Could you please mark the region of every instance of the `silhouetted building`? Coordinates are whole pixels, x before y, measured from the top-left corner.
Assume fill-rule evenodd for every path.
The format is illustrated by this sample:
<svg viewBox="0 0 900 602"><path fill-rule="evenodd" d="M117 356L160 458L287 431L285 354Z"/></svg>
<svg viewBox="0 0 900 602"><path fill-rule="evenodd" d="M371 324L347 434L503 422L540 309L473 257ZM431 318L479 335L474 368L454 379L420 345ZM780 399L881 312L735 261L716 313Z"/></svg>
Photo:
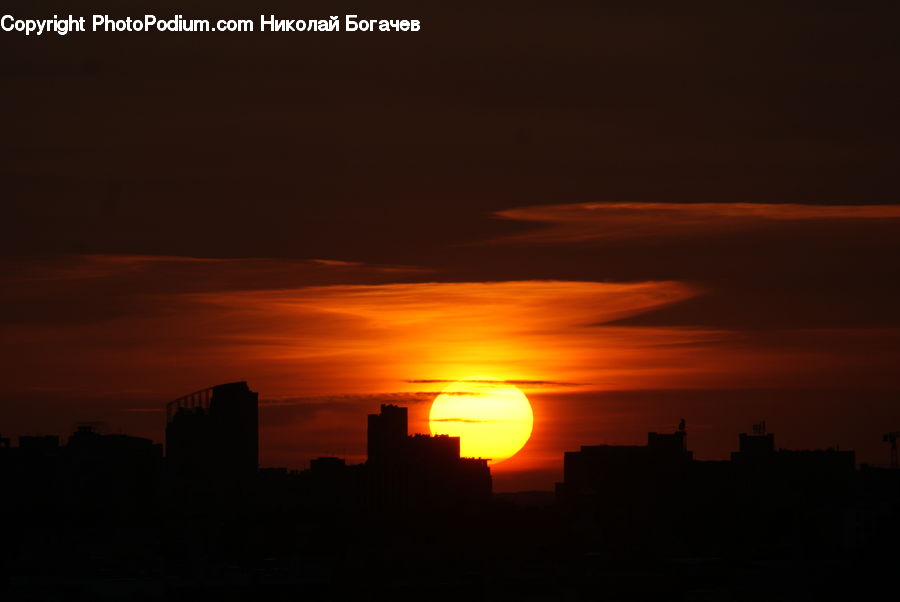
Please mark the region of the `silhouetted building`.
<svg viewBox="0 0 900 602"><path fill-rule="evenodd" d="M486 459L460 458L460 439L444 435L431 436L422 434L408 435L408 408L382 403L380 413L368 416L367 497L370 507L380 510L408 511L436 506L473 506L490 501L492 486L490 471Z"/></svg>
<svg viewBox="0 0 900 602"><path fill-rule="evenodd" d="M579 452L565 452L563 483L557 484L557 499L563 513L608 549L629 550L647 554L714 556L727 553L743 557L767 557L788 546L804 553L822 553L826 550L853 546L853 536L847 536L853 528L854 452L834 450L776 450L773 434L766 432L762 422L750 434L744 433L739 436L739 450L731 454L731 461L695 461L686 447L686 434L683 427L673 434L649 433L647 446L583 446Z"/></svg>
<svg viewBox="0 0 900 602"><path fill-rule="evenodd" d="M652 491L670 489L674 482L685 475L692 460L692 452L686 450L686 434L684 430L669 434L649 432L647 446L599 445L581 447L579 452L564 452L564 482L556 485L558 496L568 504L592 504L599 499L610 500L617 496L623 496L623 503L627 497L643 498Z"/></svg>
<svg viewBox="0 0 900 602"><path fill-rule="evenodd" d="M59 509L107 515L135 514L157 500L162 466L162 446L148 439L119 434L99 434L90 426L82 425L69 437L66 445L60 445L59 436L23 436L19 438L19 447L4 447L1 470L4 488L9 494L4 501L22 513L40 514Z"/></svg>
<svg viewBox="0 0 900 602"><path fill-rule="evenodd" d="M408 408L387 404L382 404L380 413L368 415L367 457L369 464L378 464L384 462L398 462L405 452L408 429Z"/></svg>
<svg viewBox="0 0 900 602"><path fill-rule="evenodd" d="M342 473L346 467L346 463L343 459L335 457L319 457L310 461L310 470L313 475L326 477Z"/></svg>
<svg viewBox="0 0 900 602"><path fill-rule="evenodd" d="M102 509L106 512L129 512L156 503L162 468L162 446L149 439L119 434L103 434L96 432L91 425L81 425L69 438L65 450L65 473L64 496L68 503L81 504L94 510Z"/></svg>
<svg viewBox="0 0 900 602"><path fill-rule="evenodd" d="M732 453L732 472L734 484L734 506L745 518L745 525L757 533L769 533L774 537L786 538L798 545L800 541L809 548L820 552L828 546L843 546L852 545L847 536L852 518L852 500L856 480L855 453L851 451L833 449L815 450L796 450L776 449L774 434L765 432L764 423L754 426L753 434L741 433L739 440L739 451ZM752 540L745 545L758 547L757 542Z"/></svg>
<svg viewBox="0 0 900 602"><path fill-rule="evenodd" d="M744 478L752 477L767 480L780 480L786 483L812 480L845 481L855 473L855 455L853 451L843 451L831 448L823 450L794 450L776 449L774 434L765 432L764 423L755 426L752 434L743 433L739 434L739 451L731 453L732 463L740 470Z"/></svg>
<svg viewBox="0 0 900 602"><path fill-rule="evenodd" d="M258 468L258 394L250 390L245 381L220 385L190 394L167 404L166 448L166 462L172 478L195 494L206 492L220 494L229 489L246 487L252 480Z"/></svg>
<svg viewBox="0 0 900 602"><path fill-rule="evenodd" d="M5 493L3 501L11 507L20 511L45 512L52 507L58 506L64 471L63 449L59 444L59 437L54 435L23 435L18 438L18 447L9 447L3 450L4 465L2 469Z"/></svg>
<svg viewBox="0 0 900 602"><path fill-rule="evenodd" d="M732 452L732 459L738 457L761 457L769 455L775 451L774 434L765 432L764 422L754 426L754 431L752 434L742 433L739 436L739 452Z"/></svg>
<svg viewBox="0 0 900 602"><path fill-rule="evenodd" d="M608 550L617 549L621 554L670 551L680 548L678 524L689 502L689 481L692 465L692 453L686 449L686 434L682 425L672 434L648 433L647 446L602 445L581 447L580 451L564 453L564 483L557 483L557 500L564 515L575 521L587 536L598 538L598 542Z"/></svg>
<svg viewBox="0 0 900 602"><path fill-rule="evenodd" d="M31 454L35 455L52 453L56 453L59 448L59 437L54 435L35 435L31 436L19 436L19 449L25 454Z"/></svg>

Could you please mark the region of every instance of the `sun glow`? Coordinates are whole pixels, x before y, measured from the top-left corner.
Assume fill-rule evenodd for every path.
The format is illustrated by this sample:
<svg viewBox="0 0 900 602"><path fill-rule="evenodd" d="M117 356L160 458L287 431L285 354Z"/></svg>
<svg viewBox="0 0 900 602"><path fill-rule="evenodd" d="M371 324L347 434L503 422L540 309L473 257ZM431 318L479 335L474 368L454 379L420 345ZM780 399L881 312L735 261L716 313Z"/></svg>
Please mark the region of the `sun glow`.
<svg viewBox="0 0 900 602"><path fill-rule="evenodd" d="M487 458L495 464L516 454L530 438L533 426L533 415L531 406L525 394L514 385L490 379L475 378L452 382L434 400L430 410L429 421L432 435L443 434L460 437L461 456Z"/></svg>

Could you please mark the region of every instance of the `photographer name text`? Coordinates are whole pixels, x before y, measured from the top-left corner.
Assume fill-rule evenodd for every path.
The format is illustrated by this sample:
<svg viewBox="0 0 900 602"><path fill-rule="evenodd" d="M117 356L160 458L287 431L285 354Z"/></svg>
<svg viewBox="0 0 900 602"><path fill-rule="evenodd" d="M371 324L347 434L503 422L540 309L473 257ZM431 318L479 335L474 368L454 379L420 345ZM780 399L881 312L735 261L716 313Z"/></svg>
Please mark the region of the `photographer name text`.
<svg viewBox="0 0 900 602"><path fill-rule="evenodd" d="M26 36L39 36L53 34L64 36L71 34L92 32L109 33L130 32L141 33L154 32L199 33L225 32L230 33L273 32L417 32L422 30L418 19L396 19L362 18L357 15L332 16L318 19L282 19L272 15L261 15L256 19L189 19L180 14L164 18L149 14L136 17L113 17L109 15L93 15L89 17L69 15L63 17L55 16L45 19L21 19L9 14L0 17L0 30L22 34Z"/></svg>

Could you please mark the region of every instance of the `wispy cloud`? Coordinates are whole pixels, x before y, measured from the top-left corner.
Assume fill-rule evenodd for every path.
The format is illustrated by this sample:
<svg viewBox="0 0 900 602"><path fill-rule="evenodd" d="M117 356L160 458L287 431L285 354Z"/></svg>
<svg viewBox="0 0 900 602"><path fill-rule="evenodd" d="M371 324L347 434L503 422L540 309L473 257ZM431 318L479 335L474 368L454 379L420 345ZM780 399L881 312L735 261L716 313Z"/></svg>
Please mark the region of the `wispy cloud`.
<svg viewBox="0 0 900 602"><path fill-rule="evenodd" d="M154 270L139 276L127 268L81 284L86 288L62 296L53 286L21 287L7 292L8 314L19 313L4 335L19 346L23 365L40 348L41 366L11 366L22 387L34 383L39 369L41 382L77 387L102 382L118 389L151 382L163 401L216 382L247 379L271 399L405 390L404 404L433 398L441 384L480 374L500 382L543 390L606 381L638 347L654 355L651 345L708 339L707 333L632 329L626 339L597 326L653 310L698 294L692 286L670 280L620 283L547 280L495 282L429 282L288 286L287 271L255 280L252 267L224 262L223 272L206 278L180 269L193 263L146 264L142 258L135 264L123 259L125 265L155 265ZM83 307L71 302L72 297L99 300ZM55 298L65 302L66 313L53 311ZM536 374L559 374L561 379L532 378ZM252 289L253 285L285 284L274 288ZM428 375L427 379L403 378L410 374ZM657 370L651 362L643 372ZM332 270L327 265L309 269ZM597 355L606 358L598 367ZM341 403L331 396L327 403Z"/></svg>
<svg viewBox="0 0 900 602"><path fill-rule="evenodd" d="M112 285L118 288L118 294L152 292L165 294L241 290L268 290L320 285L387 282L405 275L411 277L433 272L432 268L404 265L389 265L326 259L238 258L219 258L148 255L79 254L0 261L0 272L6 281L33 288L41 287L45 290L56 283L67 287L96 288Z"/></svg>
<svg viewBox="0 0 900 602"><path fill-rule="evenodd" d="M566 387L576 387L585 386L585 383L576 383L560 381L544 380L526 380L528 379L508 380L480 379L462 379L458 380L446 379L411 379L404 382L418 384L433 384L462 382L480 384L502 384L522 386L543 386Z"/></svg>
<svg viewBox="0 0 900 602"><path fill-rule="evenodd" d="M430 422L451 423L526 423L523 421L519 421L499 419L479 419L457 418L432 418Z"/></svg>
<svg viewBox="0 0 900 602"><path fill-rule="evenodd" d="M671 235L686 235L744 228L775 222L843 221L900 219L900 205L828 205L785 203L636 203L604 202L530 206L504 210L496 213L499 218L511 220L544 224L536 229L502 238L498 242L517 243L575 243L604 239L655 237Z"/></svg>

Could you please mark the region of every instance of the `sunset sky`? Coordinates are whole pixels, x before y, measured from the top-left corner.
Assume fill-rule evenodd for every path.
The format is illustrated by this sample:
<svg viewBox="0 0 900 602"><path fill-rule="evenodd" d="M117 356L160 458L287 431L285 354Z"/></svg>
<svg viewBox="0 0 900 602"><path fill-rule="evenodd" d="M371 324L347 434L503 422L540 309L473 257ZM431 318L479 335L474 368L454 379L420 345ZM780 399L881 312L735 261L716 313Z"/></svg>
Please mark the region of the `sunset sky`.
<svg viewBox="0 0 900 602"><path fill-rule="evenodd" d="M765 419L780 447L856 449L858 461L885 464L889 455L880 435L900 428L900 118L896 2L755 3L736 10L716 1L629 9L630 3L563 2L548 6L506 2L437 7L385 1L375 16L421 18L419 34L131 35L34 38L0 35L2 219L0 313L0 435L68 434L78 421L105 421L111 430L163 440L166 401L215 384L244 379L261 395L261 464L302 468L320 454L364 461L366 416L388 400L410 406L411 428L426 433L429 403L448 381L477 376L517 382L533 402L534 436L517 456L493 467L496 490L548 489L561 477L562 453L588 443L642 443L648 430L670 431L685 417L689 446L700 459L724 459L751 424ZM356 12L326 3L270 2L247 10L189 1L152 4L155 14L323 16ZM4 12L52 14L51 3L9 2Z"/></svg>

